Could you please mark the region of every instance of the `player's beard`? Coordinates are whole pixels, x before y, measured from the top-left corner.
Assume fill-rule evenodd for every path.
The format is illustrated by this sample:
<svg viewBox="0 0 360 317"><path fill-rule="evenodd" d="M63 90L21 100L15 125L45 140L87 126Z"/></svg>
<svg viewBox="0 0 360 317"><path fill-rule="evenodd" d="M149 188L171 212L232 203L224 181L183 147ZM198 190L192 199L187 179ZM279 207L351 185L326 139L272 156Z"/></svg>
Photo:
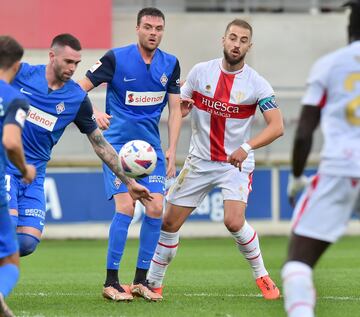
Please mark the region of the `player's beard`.
<svg viewBox="0 0 360 317"><path fill-rule="evenodd" d="M71 76L65 76L64 72L61 67L61 66L56 63L54 63L54 73L57 80L62 82L65 83L71 79Z"/></svg>
<svg viewBox="0 0 360 317"><path fill-rule="evenodd" d="M244 60L245 54L241 54L241 52L240 52L238 57L234 58L224 49L223 51L224 57L227 63L231 65L232 66L236 65L240 63Z"/></svg>

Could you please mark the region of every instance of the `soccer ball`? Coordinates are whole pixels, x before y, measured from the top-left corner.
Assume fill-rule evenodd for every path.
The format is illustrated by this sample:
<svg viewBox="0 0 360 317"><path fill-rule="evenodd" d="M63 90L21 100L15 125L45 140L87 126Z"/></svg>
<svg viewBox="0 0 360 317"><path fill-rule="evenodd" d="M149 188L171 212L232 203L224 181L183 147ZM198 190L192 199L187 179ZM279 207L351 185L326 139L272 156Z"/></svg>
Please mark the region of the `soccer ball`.
<svg viewBox="0 0 360 317"><path fill-rule="evenodd" d="M119 157L122 168L125 175L132 178L142 178L152 173L156 166L157 160L157 155L155 151L152 146L148 143L142 140L132 140L134 141L127 142L121 149L119 153Z"/></svg>

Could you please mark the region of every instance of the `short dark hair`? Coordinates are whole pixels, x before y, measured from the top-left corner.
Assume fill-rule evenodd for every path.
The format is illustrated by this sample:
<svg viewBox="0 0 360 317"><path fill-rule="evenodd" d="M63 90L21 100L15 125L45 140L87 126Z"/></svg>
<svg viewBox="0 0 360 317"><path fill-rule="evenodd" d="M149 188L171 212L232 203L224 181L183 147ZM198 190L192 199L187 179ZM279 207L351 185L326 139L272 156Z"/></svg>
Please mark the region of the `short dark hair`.
<svg viewBox="0 0 360 317"><path fill-rule="evenodd" d="M10 68L15 62L20 61L24 53L24 49L23 48L15 39L10 36L0 36L0 68L6 70Z"/></svg>
<svg viewBox="0 0 360 317"><path fill-rule="evenodd" d="M233 25L247 29L250 31L250 35L252 36L253 32L252 26L246 21L241 19L235 19L229 23L226 28L225 33L226 34L231 26Z"/></svg>
<svg viewBox="0 0 360 317"><path fill-rule="evenodd" d="M51 46L52 49L55 46L62 46L60 47L68 46L77 51L80 51L82 48L80 42L77 38L72 35L68 33L58 34L52 41Z"/></svg>
<svg viewBox="0 0 360 317"><path fill-rule="evenodd" d="M138 12L137 19L137 26L139 26L141 22L142 17L145 16L153 16L162 18L164 21L165 24L165 17L163 13L159 9L152 7L147 7L142 9Z"/></svg>
<svg viewBox="0 0 360 317"><path fill-rule="evenodd" d="M351 8L351 12L349 16L348 34L351 41L352 40L356 40L360 39L360 1L358 0L351 0L344 4L344 6L348 6Z"/></svg>

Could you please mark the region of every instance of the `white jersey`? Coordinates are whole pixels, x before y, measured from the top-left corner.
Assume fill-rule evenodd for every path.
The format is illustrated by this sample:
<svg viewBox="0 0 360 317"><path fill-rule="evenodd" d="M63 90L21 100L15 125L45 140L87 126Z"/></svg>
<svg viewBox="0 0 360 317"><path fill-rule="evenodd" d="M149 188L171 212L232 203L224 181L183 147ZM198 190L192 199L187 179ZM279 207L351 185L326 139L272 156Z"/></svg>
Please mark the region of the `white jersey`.
<svg viewBox="0 0 360 317"><path fill-rule="evenodd" d="M324 143L321 155L321 162L319 168L320 173L353 177L360 177L360 41L356 41L344 48L338 50L323 57L316 62L311 71L308 81L308 86L307 91L302 101L304 105L318 106L321 107L321 127L324 138Z"/></svg>
<svg viewBox="0 0 360 317"><path fill-rule="evenodd" d="M181 98L192 98L195 102L191 114L191 119L192 135L190 145L190 154L206 160L225 162L230 154L240 147L241 144L249 140L251 127L257 106L262 100L272 99L274 94L273 90L269 83L254 70L249 66L245 64L241 70L232 73L225 71L222 67L222 58L211 60L211 61L200 63L194 66L190 72L185 83L181 89ZM254 166L254 154L251 150L247 159L243 164L243 168L252 170Z"/></svg>

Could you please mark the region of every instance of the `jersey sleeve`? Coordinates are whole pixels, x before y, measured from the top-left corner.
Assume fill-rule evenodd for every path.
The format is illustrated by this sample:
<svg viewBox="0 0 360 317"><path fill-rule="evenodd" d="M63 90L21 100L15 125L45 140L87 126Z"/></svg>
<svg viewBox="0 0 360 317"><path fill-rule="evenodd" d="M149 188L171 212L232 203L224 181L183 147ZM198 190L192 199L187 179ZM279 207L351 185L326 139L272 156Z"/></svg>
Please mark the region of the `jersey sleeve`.
<svg viewBox="0 0 360 317"><path fill-rule="evenodd" d="M174 69L174 70L170 79L167 91L169 93L176 94L180 94L180 65L178 59L176 59L176 63Z"/></svg>
<svg viewBox="0 0 360 317"><path fill-rule="evenodd" d="M4 125L9 124L15 124L22 128L24 127L25 122L29 106L28 102L25 99L15 98L9 105L7 110L5 114L4 123Z"/></svg>
<svg viewBox="0 0 360 317"><path fill-rule="evenodd" d="M302 104L312 106L319 106L323 107L326 99L326 90L328 75L331 68L331 63L329 59L325 57L317 61L313 66L308 77L306 91L302 99Z"/></svg>
<svg viewBox="0 0 360 317"><path fill-rule="evenodd" d="M86 75L95 87L105 82L108 83L112 81L115 71L115 56L113 51L111 49L87 71Z"/></svg>
<svg viewBox="0 0 360 317"><path fill-rule="evenodd" d="M96 121L94 116L93 111L92 105L87 95L81 104L78 112L74 121L75 125L79 128L80 132L84 134L89 134L93 132L97 127Z"/></svg>
<svg viewBox="0 0 360 317"><path fill-rule="evenodd" d="M198 65L195 65L190 71L187 77L185 82L181 88L181 98L192 98L193 92L196 88L195 89L196 78L198 70Z"/></svg>

